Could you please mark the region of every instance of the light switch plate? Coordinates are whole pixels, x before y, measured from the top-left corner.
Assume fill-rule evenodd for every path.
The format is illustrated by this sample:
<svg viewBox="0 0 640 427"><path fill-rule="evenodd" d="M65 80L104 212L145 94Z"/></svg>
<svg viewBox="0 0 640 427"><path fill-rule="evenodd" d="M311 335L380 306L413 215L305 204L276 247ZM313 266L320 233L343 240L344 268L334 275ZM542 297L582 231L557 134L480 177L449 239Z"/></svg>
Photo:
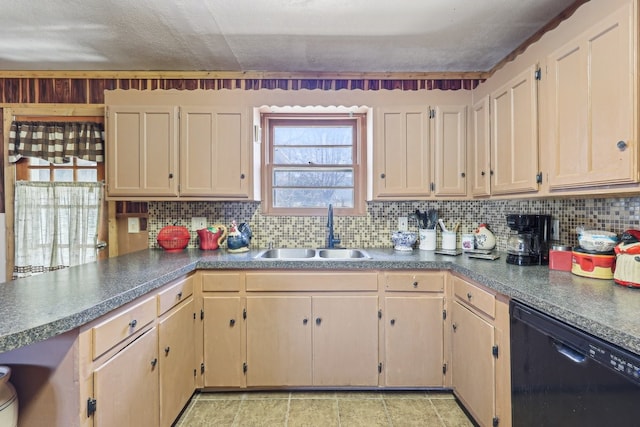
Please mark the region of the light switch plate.
<svg viewBox="0 0 640 427"><path fill-rule="evenodd" d="M399 217L398 220L398 230L401 231L407 231L408 229L408 217Z"/></svg>
<svg viewBox="0 0 640 427"><path fill-rule="evenodd" d="M196 231L207 227L207 221L206 217L193 217L192 216L191 221L192 226L191 227L192 231Z"/></svg>
<svg viewBox="0 0 640 427"><path fill-rule="evenodd" d="M127 219L128 233L139 233L140 231L140 218L136 217L131 217Z"/></svg>

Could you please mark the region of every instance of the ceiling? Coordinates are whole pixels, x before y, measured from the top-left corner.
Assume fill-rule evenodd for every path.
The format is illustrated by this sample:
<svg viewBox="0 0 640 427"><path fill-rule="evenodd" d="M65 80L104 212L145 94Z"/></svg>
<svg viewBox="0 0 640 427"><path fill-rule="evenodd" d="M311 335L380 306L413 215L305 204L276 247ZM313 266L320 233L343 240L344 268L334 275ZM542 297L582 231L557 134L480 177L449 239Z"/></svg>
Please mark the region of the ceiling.
<svg viewBox="0 0 640 427"><path fill-rule="evenodd" d="M188 0L0 0L0 70L207 71L324 72L340 73L361 72L480 72L490 70L521 44L569 6L576 0Z"/></svg>

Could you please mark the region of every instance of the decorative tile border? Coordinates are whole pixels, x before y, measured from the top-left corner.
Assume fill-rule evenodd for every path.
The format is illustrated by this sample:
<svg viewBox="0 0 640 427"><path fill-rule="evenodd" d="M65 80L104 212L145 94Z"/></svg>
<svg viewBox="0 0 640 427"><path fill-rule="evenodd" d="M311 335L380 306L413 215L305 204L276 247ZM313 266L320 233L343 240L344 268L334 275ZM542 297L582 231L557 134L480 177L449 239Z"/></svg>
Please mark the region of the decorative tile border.
<svg viewBox="0 0 640 427"><path fill-rule="evenodd" d="M640 197L627 198L585 199L544 199L402 202L369 202L365 216L334 216L334 231L342 239L342 246L380 248L391 247L390 235L397 228L397 217L406 216L418 209L422 211L436 208L440 217L451 222L461 221L458 236L458 247L462 233L470 233L481 223L486 223L496 235L498 250L504 250L510 231L506 224L506 215L512 213L548 214L560 221L560 243L573 246L577 245L576 226L583 225L590 229L599 229L621 233L627 229L640 229ZM324 247L326 234L326 216L305 217L287 216L267 216L262 214L260 202L150 202L149 207L149 247L157 247L156 237L162 226L174 224L190 227L191 217L206 217L209 225L220 223L228 226L232 220L249 223L253 233L251 246L255 248L267 247L270 242L275 247ZM189 247L198 247L197 233L192 232ZM409 228L417 231L416 221L410 221Z"/></svg>

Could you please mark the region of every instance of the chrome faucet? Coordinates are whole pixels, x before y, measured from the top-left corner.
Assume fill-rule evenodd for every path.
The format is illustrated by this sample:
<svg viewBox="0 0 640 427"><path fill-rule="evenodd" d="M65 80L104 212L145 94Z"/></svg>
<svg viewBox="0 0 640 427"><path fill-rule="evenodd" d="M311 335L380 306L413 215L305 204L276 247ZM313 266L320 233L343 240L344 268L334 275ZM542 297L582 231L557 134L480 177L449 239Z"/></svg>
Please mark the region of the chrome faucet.
<svg viewBox="0 0 640 427"><path fill-rule="evenodd" d="M334 226L333 217L333 209L331 204L329 204L328 210L327 231L328 235L327 236L327 243L326 248L335 248L335 244L339 244L341 242L339 238L334 237L334 233L333 224Z"/></svg>

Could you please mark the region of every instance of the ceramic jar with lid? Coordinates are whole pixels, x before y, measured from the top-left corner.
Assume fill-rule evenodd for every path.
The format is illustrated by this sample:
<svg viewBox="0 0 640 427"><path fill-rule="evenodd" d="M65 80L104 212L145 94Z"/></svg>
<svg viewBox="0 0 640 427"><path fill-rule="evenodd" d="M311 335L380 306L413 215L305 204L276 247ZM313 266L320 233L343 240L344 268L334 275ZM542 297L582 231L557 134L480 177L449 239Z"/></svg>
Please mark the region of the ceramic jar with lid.
<svg viewBox="0 0 640 427"><path fill-rule="evenodd" d="M15 388L9 381L11 373L11 369L7 366L0 366L0 426L13 427L17 427L18 415L18 399Z"/></svg>
<svg viewBox="0 0 640 427"><path fill-rule="evenodd" d="M494 234L488 229L486 224L482 223L478 227L474 232L475 238L475 244L476 248L484 250L491 250L495 248L496 244L496 239Z"/></svg>

